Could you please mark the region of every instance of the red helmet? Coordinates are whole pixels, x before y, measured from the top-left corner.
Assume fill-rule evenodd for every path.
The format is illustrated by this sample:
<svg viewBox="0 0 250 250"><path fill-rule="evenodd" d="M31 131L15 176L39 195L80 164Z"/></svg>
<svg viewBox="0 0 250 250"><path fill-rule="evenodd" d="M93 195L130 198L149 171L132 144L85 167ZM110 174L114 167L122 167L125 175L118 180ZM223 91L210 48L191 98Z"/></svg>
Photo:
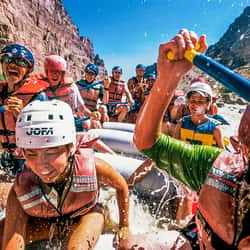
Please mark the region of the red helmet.
<svg viewBox="0 0 250 250"><path fill-rule="evenodd" d="M44 66L45 70L52 70L63 71L65 72L67 67L67 63L66 63L65 59L58 55L49 55L51 56L46 56L45 59Z"/></svg>

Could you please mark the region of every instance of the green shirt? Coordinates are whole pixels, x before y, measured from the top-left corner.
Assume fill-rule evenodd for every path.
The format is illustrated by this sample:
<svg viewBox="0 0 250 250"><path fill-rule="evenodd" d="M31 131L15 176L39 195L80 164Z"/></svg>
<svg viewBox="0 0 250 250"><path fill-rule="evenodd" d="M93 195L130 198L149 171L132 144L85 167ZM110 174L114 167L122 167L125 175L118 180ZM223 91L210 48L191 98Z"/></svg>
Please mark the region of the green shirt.
<svg viewBox="0 0 250 250"><path fill-rule="evenodd" d="M172 176L180 181L190 188L198 192L200 191L201 187L204 182L210 168L217 157L223 150L217 147L196 145L187 144L184 142L162 134L158 141L149 149L142 150L142 153L146 155L154 161L157 166L161 169L166 171Z"/></svg>

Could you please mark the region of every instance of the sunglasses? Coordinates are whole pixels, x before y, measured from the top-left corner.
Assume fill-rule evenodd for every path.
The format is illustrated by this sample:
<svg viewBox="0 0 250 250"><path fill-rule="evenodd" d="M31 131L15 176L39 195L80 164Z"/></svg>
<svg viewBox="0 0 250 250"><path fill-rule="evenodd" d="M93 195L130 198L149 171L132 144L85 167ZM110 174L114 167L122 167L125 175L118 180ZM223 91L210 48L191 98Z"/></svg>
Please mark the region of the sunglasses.
<svg viewBox="0 0 250 250"><path fill-rule="evenodd" d="M85 73L91 75L95 76L96 74L96 73L89 71L88 71Z"/></svg>
<svg viewBox="0 0 250 250"><path fill-rule="evenodd" d="M6 63L15 63L17 66L24 67L28 65L28 62L22 58L18 57L14 57L7 55L5 55L1 57L1 63L5 62Z"/></svg>
<svg viewBox="0 0 250 250"><path fill-rule="evenodd" d="M117 74L121 74L121 72L119 71L113 71L113 73Z"/></svg>

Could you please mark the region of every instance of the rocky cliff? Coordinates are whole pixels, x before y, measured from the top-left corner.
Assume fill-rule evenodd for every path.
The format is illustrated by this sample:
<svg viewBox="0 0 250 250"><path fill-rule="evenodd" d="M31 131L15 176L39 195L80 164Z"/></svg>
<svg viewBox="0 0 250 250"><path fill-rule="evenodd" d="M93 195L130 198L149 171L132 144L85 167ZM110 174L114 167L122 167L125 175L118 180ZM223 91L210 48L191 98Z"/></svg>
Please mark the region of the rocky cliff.
<svg viewBox="0 0 250 250"><path fill-rule="evenodd" d="M205 54L233 70L237 72L248 79L250 79L250 7L247 7L239 17L235 19L226 32L216 44L210 46ZM215 94L219 97L222 102L229 103L235 103L243 104L245 101L242 99L231 93L222 94L220 90L222 86L219 82L216 81L200 70L194 67L183 79L180 84L181 88L186 89L190 82L190 80L196 77L202 77L206 79L212 87Z"/></svg>
<svg viewBox="0 0 250 250"><path fill-rule="evenodd" d="M222 37L216 44L210 46L207 51L206 55L212 58L249 79L250 79L250 7L246 7L241 15L237 18L234 21L229 27L225 34ZM191 80L197 77L201 77L205 78L212 87L214 92L217 96L221 95L221 100L226 102L230 102L230 98L228 98L228 93L225 95L220 94L222 85L197 68L195 66L192 70L185 75L179 84L179 88L186 90L189 85ZM147 67L147 72L156 72L156 63ZM240 98L235 98L231 102L237 102L241 104L245 101Z"/></svg>
<svg viewBox="0 0 250 250"><path fill-rule="evenodd" d="M232 69L236 69L249 63L250 61L250 6L245 8L242 14L231 24L226 32L216 44L210 46L206 53L209 56L215 59L225 65L226 65Z"/></svg>
<svg viewBox="0 0 250 250"><path fill-rule="evenodd" d="M84 37L80 37L78 29L69 16L63 5L61 0L0 0L0 48L9 43L19 43L28 47L33 53L36 59L35 72L43 72L43 64L44 56L51 54L57 54L62 56L67 60L69 71L75 80L82 77L84 67L87 63L96 61L101 67L101 72L104 72L104 62L97 56L95 56L92 41L88 38Z"/></svg>

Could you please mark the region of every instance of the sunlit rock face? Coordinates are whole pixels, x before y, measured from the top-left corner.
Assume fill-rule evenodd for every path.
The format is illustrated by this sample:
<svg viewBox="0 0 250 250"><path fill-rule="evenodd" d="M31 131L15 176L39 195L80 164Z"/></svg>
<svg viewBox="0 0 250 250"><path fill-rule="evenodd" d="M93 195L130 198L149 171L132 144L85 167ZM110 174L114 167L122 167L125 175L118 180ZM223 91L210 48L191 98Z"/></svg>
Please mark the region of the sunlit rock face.
<svg viewBox="0 0 250 250"><path fill-rule="evenodd" d="M205 54L233 70L237 72L248 79L250 79L250 7L247 7L239 17L235 19L226 32L219 41L215 44L210 46ZM214 94L220 102L231 104L245 104L246 101L230 91L222 94L220 90L222 86L220 83L197 68L193 66L193 69L187 73L179 83L179 88L186 90L194 78L199 77L206 79L209 84L212 88Z"/></svg>
<svg viewBox="0 0 250 250"><path fill-rule="evenodd" d="M69 72L75 80L80 79L82 76L84 67L87 63L94 62L95 58L94 50L92 42L89 38L79 36L79 32L77 26L72 22L63 5L61 0L0 0L0 48L9 43L19 43L28 46L35 56L36 61L35 68L35 72L38 73L43 72L43 64L44 56L51 54L57 54L62 56L67 60ZM103 62L98 64L101 65L101 74L104 71Z"/></svg>
<svg viewBox="0 0 250 250"><path fill-rule="evenodd" d="M219 41L215 44L209 47L206 54L211 57L215 59L223 64L229 66L232 70L245 65L250 62L250 7L246 7L241 15L237 18L234 21L229 27L228 29Z"/></svg>

